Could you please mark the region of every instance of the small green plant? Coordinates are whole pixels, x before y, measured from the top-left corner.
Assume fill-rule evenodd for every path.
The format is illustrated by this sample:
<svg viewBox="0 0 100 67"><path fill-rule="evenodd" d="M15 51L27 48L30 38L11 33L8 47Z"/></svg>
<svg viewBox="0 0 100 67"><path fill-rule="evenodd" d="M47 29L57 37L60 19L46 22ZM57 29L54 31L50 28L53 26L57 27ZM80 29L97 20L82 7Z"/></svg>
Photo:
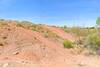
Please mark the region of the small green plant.
<svg viewBox="0 0 100 67"><path fill-rule="evenodd" d="M44 32L44 36L47 38L49 36L48 32Z"/></svg>
<svg viewBox="0 0 100 67"><path fill-rule="evenodd" d="M64 40L63 44L64 48L73 48L74 47L72 42L68 40Z"/></svg>

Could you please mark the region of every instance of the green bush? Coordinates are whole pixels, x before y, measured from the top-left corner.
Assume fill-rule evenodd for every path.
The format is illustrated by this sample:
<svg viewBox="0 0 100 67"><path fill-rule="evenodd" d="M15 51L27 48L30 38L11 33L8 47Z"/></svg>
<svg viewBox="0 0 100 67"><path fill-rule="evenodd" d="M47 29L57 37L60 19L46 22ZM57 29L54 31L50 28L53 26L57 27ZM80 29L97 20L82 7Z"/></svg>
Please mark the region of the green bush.
<svg viewBox="0 0 100 67"><path fill-rule="evenodd" d="M68 40L64 40L63 44L64 48L73 48L73 43L72 42Z"/></svg>
<svg viewBox="0 0 100 67"><path fill-rule="evenodd" d="M49 36L48 32L44 32L44 36L47 38Z"/></svg>
<svg viewBox="0 0 100 67"><path fill-rule="evenodd" d="M90 51L91 52L92 52L96 54L100 54L100 35L98 34L93 34L91 35L90 35L86 38L85 43L85 47L89 49Z"/></svg>

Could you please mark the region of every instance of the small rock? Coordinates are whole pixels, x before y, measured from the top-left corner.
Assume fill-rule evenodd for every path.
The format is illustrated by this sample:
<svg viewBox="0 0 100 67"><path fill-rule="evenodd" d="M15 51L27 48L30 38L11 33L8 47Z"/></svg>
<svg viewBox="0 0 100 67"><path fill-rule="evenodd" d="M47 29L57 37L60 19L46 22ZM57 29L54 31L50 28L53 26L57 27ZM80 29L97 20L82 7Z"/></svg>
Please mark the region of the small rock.
<svg viewBox="0 0 100 67"><path fill-rule="evenodd" d="M15 55L19 54L19 52L14 52L13 55Z"/></svg>
<svg viewBox="0 0 100 67"><path fill-rule="evenodd" d="M86 65L82 62L81 62L77 65L80 67L84 67Z"/></svg>
<svg viewBox="0 0 100 67"><path fill-rule="evenodd" d="M4 63L2 67L8 67L8 63L5 63L5 65Z"/></svg>

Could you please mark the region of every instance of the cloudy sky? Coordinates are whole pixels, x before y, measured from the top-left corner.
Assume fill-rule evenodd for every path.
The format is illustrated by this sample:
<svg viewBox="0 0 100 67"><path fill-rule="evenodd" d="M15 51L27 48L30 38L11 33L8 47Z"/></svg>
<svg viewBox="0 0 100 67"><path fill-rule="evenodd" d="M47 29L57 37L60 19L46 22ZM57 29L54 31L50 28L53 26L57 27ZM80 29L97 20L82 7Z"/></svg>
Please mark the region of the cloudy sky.
<svg viewBox="0 0 100 67"><path fill-rule="evenodd" d="M0 0L0 18L8 19L27 20L32 21L36 23L40 23L54 25L59 25L76 26L94 26L95 24L96 18L100 16L100 0Z"/></svg>

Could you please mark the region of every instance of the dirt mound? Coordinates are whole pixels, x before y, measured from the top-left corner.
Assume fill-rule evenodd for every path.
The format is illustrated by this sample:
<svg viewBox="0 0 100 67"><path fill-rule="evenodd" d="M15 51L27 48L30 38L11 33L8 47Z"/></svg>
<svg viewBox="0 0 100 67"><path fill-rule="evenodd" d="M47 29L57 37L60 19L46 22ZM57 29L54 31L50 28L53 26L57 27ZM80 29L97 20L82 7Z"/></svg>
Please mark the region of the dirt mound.
<svg viewBox="0 0 100 67"><path fill-rule="evenodd" d="M42 60L53 60L58 57L59 59L60 55L64 54L62 52L62 48L59 43L56 43L48 40L48 38L45 38L41 33L34 31L22 28L23 27L17 27L16 23L7 23L6 25L0 28L0 52L1 56L8 57L8 60L10 56L11 57L20 59L29 60L35 62L33 61L40 62Z"/></svg>
<svg viewBox="0 0 100 67"><path fill-rule="evenodd" d="M60 47L59 44L55 44L55 43L50 41L44 37L43 37L41 33L37 32L33 32L32 30L25 29L21 27L16 27L16 23L14 26L12 23L8 23L7 25L1 28L0 29L0 34L1 32L0 37L1 42L0 43L2 48L3 46L4 51L3 49L3 54L9 54L11 51L11 53L16 50L24 51L26 49L24 48L28 48L26 50L28 49L29 51L28 47L29 47L31 51L30 45L32 48L33 46L32 51L34 47L35 52L36 51L40 50L41 52L42 49L46 50L46 48L51 48L52 50L56 50L56 46L58 49Z"/></svg>
<svg viewBox="0 0 100 67"><path fill-rule="evenodd" d="M71 53L70 50L67 49L65 50L60 42L56 42L56 40L50 40L53 38L49 38L53 36L47 37L46 37L42 34L46 33L44 31L45 30L49 32L49 34L53 34L54 33L58 35L60 37L64 39L75 40L75 38L70 34L66 33L62 30L59 28L47 26L43 26L44 28L43 27L42 31L32 31L34 30L23 28L25 27L18 26L16 22L10 23L11 22L5 23L4 23L0 25L1 26L0 29L0 67L95 67L93 66L98 67L100 66L100 63L96 60L100 57L95 57L95 58L83 56L82 55L78 55L78 56ZM53 37L55 37L54 35ZM91 62L90 60L91 58ZM85 61L86 59L86 63ZM37 27L36 28L37 30Z"/></svg>

